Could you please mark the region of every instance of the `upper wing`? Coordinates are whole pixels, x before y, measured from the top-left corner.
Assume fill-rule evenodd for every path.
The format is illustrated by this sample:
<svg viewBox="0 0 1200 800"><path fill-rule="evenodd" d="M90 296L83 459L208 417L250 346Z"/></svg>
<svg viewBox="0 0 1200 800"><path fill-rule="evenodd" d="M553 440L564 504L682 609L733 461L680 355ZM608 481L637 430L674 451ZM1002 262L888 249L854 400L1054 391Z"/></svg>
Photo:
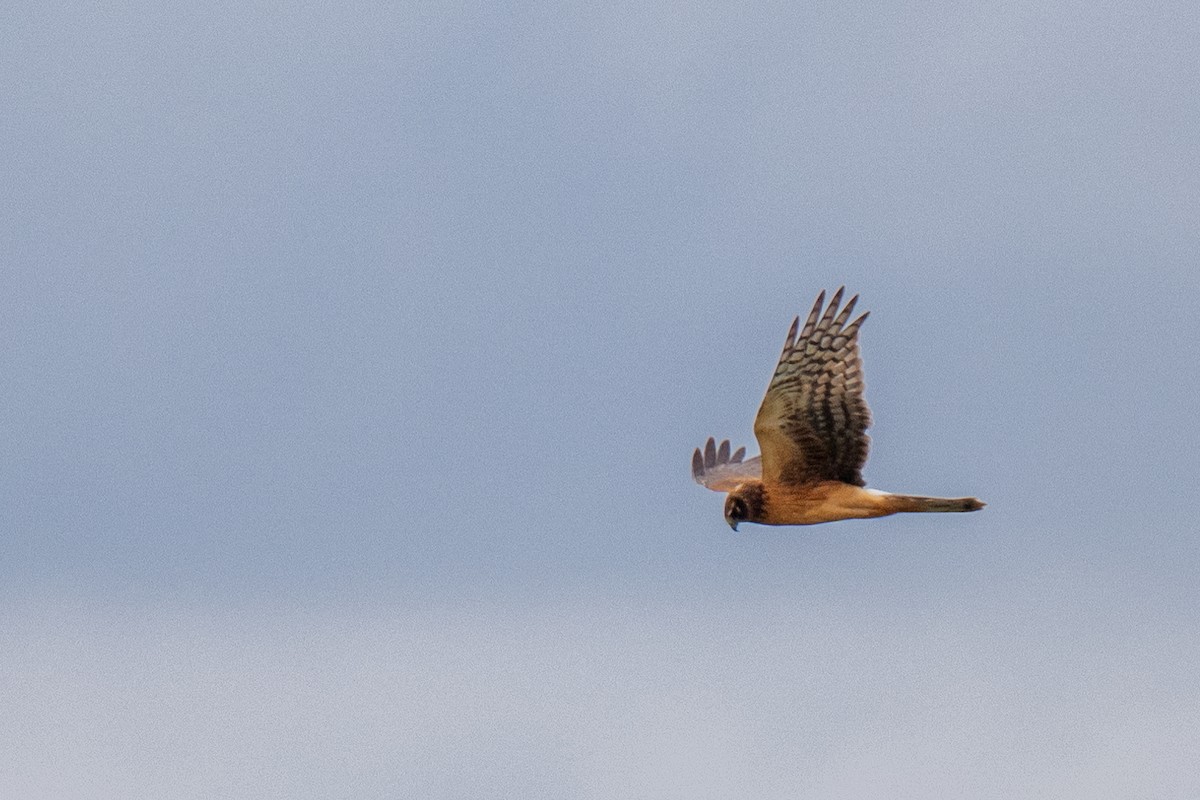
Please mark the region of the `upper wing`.
<svg viewBox="0 0 1200 800"><path fill-rule="evenodd" d="M870 423L870 413L863 396L864 386L857 337L867 312L847 324L858 297L854 295L839 314L838 310L845 288L839 288L822 314L826 292L821 291L798 337L799 317L793 322L775 372L755 421L754 432L762 450L764 482L799 483L821 480L835 480L862 486L861 469L867 459L869 439L865 432Z"/></svg>
<svg viewBox="0 0 1200 800"><path fill-rule="evenodd" d="M761 457L757 456L743 462L745 448L741 447L731 455L729 439L722 441L718 450L713 438L709 437L703 452L698 448L694 452L692 462L692 473L695 481L712 490L728 492L744 481L761 478Z"/></svg>

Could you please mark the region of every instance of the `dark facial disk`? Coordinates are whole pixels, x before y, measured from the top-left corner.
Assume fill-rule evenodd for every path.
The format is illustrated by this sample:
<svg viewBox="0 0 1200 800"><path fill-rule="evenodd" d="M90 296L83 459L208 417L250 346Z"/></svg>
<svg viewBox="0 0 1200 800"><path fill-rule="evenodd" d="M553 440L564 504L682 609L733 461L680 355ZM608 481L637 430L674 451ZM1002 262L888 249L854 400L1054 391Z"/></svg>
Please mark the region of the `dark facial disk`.
<svg viewBox="0 0 1200 800"><path fill-rule="evenodd" d="M725 518L735 532L739 523L748 519L748 511L746 503L742 498L735 496L731 496L726 500Z"/></svg>
<svg viewBox="0 0 1200 800"><path fill-rule="evenodd" d="M737 491L727 497L725 505L725 518L730 525L736 532L738 523L745 521L753 521L761 518L764 504L764 493L761 485L753 484L740 486Z"/></svg>

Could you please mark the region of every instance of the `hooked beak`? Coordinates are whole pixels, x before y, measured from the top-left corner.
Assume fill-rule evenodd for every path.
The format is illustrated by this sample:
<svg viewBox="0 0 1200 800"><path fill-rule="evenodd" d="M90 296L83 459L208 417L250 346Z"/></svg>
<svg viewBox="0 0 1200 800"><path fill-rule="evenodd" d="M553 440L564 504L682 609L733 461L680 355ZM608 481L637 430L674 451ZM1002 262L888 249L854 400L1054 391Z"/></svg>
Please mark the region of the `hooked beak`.
<svg viewBox="0 0 1200 800"><path fill-rule="evenodd" d="M731 528L734 532L737 532L738 521L731 521L727 520L727 521Z"/></svg>

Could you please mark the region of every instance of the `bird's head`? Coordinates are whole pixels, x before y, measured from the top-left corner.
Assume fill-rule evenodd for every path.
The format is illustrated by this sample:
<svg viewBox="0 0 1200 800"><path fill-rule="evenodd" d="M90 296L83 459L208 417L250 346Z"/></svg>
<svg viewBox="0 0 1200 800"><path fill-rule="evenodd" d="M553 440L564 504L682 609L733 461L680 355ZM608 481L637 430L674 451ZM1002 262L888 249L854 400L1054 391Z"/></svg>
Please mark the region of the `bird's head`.
<svg viewBox="0 0 1200 800"><path fill-rule="evenodd" d="M727 495L724 508L725 520L735 532L739 523L746 521L754 521L761 518L764 504L764 494L762 484L758 482L747 482L739 485Z"/></svg>

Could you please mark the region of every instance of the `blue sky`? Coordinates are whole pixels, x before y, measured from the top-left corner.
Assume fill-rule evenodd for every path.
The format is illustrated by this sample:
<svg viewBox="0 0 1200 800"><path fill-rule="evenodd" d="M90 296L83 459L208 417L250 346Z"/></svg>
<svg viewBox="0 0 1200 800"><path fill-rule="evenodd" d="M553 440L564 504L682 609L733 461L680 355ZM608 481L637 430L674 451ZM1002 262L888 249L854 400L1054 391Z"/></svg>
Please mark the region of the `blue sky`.
<svg viewBox="0 0 1200 800"><path fill-rule="evenodd" d="M4 271L0 271L1 635L14 712L5 714L0 789L15 796L834 797L1194 797L1199 545L1194 518L1200 233L1199 12L1185 3L785 4L425 4L189 4L9 7L0 59ZM842 283L873 313L861 334L874 446L864 476L878 489L984 498L985 512L729 533L718 496L689 482L690 450L712 434L754 447L751 422L791 317Z"/></svg>

